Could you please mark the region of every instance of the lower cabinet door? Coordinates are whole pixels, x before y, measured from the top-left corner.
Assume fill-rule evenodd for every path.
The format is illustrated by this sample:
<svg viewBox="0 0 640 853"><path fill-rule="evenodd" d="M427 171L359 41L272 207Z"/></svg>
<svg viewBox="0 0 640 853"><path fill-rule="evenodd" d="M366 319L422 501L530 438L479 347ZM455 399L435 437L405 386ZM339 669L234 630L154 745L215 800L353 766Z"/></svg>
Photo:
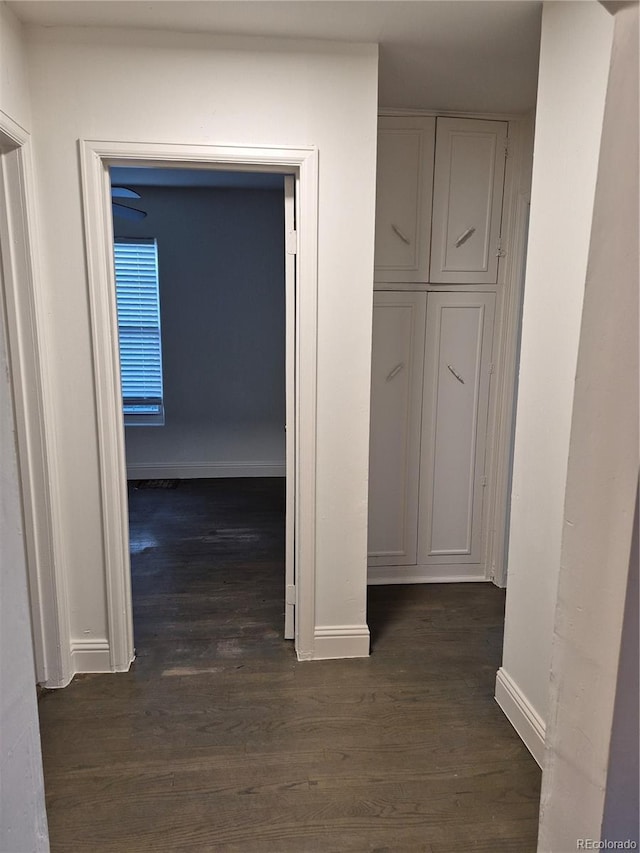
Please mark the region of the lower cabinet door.
<svg viewBox="0 0 640 853"><path fill-rule="evenodd" d="M418 501L420 458L420 428L425 336L426 293L412 292L378 292L374 293L373 345L372 368L368 545L370 566L395 566L415 564L418 532Z"/></svg>
<svg viewBox="0 0 640 853"><path fill-rule="evenodd" d="M422 406L422 435L420 471L420 515L417 560L420 565L481 563L482 559L482 521L485 457L495 299L494 293L453 293L439 292L428 294L424 383Z"/></svg>

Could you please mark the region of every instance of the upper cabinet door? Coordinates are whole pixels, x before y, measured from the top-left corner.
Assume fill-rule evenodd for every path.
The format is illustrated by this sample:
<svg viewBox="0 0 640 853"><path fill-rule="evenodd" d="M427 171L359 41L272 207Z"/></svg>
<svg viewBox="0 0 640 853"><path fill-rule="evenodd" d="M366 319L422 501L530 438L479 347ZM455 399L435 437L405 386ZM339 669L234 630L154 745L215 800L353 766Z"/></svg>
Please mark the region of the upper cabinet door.
<svg viewBox="0 0 640 853"><path fill-rule="evenodd" d="M432 198L435 119L431 117L380 117L378 136L375 265L375 282L428 282L430 239L430 221Z"/></svg>
<svg viewBox="0 0 640 853"><path fill-rule="evenodd" d="M431 283L488 284L497 282L500 245L499 245L508 123L471 119L437 118L432 230L431 271L430 279Z"/></svg>

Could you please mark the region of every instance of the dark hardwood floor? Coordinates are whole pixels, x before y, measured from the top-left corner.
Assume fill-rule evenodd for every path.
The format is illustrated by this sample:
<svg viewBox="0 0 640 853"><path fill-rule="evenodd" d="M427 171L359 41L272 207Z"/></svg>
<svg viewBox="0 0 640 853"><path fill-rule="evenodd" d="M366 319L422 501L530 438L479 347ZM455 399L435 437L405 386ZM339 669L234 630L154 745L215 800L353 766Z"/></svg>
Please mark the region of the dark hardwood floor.
<svg viewBox="0 0 640 853"><path fill-rule="evenodd" d="M490 584L372 587L368 596L373 653L369 659L297 663L291 642L282 640L284 483L277 479L180 481L179 488L130 490L132 561L137 658L129 674L78 676L67 689L43 694L40 711L51 849L59 853L209 853L213 851L284 853L367 851L534 853L536 845L540 771L493 700L494 675L500 663L504 594Z"/></svg>

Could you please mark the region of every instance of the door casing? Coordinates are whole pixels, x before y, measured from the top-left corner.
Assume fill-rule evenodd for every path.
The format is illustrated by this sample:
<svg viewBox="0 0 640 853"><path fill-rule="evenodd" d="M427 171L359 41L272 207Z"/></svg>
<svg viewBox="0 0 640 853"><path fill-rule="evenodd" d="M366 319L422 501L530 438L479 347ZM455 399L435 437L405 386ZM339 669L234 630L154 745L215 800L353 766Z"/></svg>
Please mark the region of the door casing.
<svg viewBox="0 0 640 853"><path fill-rule="evenodd" d="M55 439L51 413L47 327L41 289L37 287L38 261L31 134L0 110L0 265L0 297L5 305L11 377L14 399L25 548L27 564L36 680L48 686L59 687L68 683L73 675L69 643L70 625L65 579L56 568L62 564L62 531L59 519L59 495L56 457L52 450Z"/></svg>
<svg viewBox="0 0 640 853"><path fill-rule="evenodd" d="M112 258L113 236L109 171L110 166L192 168L294 174L296 182L297 256L295 337L296 341L296 367L294 383L295 431L294 509L295 647L299 660L312 658L314 649L316 418L317 287L317 253L318 161L316 148L278 148L131 143L107 141L79 140L80 155L96 402L96 415L103 536L101 545L106 584L109 671L127 671L134 657L129 550L124 429L122 420L115 287Z"/></svg>

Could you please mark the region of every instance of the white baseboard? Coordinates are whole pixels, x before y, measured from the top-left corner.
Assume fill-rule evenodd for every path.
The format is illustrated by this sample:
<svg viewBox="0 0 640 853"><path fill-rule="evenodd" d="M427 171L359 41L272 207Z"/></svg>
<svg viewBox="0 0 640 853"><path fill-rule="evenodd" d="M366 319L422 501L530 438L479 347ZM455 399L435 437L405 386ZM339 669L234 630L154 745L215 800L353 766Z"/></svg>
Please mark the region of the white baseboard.
<svg viewBox="0 0 640 853"><path fill-rule="evenodd" d="M367 583L371 585L396 584L438 583L481 582L488 580L483 566L474 564L441 564L437 565L383 566L375 566L369 565Z"/></svg>
<svg viewBox="0 0 640 853"><path fill-rule="evenodd" d="M252 477L284 477L286 473L286 466L284 462L274 461L231 461L227 462L191 462L161 463L144 463L127 465L127 478L131 480L136 479L177 479L214 478Z"/></svg>
<svg viewBox="0 0 640 853"><path fill-rule="evenodd" d="M501 667L498 671L496 680L495 697L498 704L541 768L543 765L545 738L545 723L529 702L521 690L505 670Z"/></svg>
<svg viewBox="0 0 640 853"><path fill-rule="evenodd" d="M71 661L74 674L103 673L124 672L128 671L134 658L122 665L112 667L109 641L105 639L95 639L93 640L77 640L71 642Z"/></svg>
<svg viewBox="0 0 640 853"><path fill-rule="evenodd" d="M104 639L97 640L88 640L72 641L71 648L71 660L74 673L107 673L112 671L109 644L108 640Z"/></svg>
<svg viewBox="0 0 640 853"><path fill-rule="evenodd" d="M314 647L313 660L322 660L348 658L368 657L370 652L370 634L367 624L360 625L316 626L314 633Z"/></svg>

